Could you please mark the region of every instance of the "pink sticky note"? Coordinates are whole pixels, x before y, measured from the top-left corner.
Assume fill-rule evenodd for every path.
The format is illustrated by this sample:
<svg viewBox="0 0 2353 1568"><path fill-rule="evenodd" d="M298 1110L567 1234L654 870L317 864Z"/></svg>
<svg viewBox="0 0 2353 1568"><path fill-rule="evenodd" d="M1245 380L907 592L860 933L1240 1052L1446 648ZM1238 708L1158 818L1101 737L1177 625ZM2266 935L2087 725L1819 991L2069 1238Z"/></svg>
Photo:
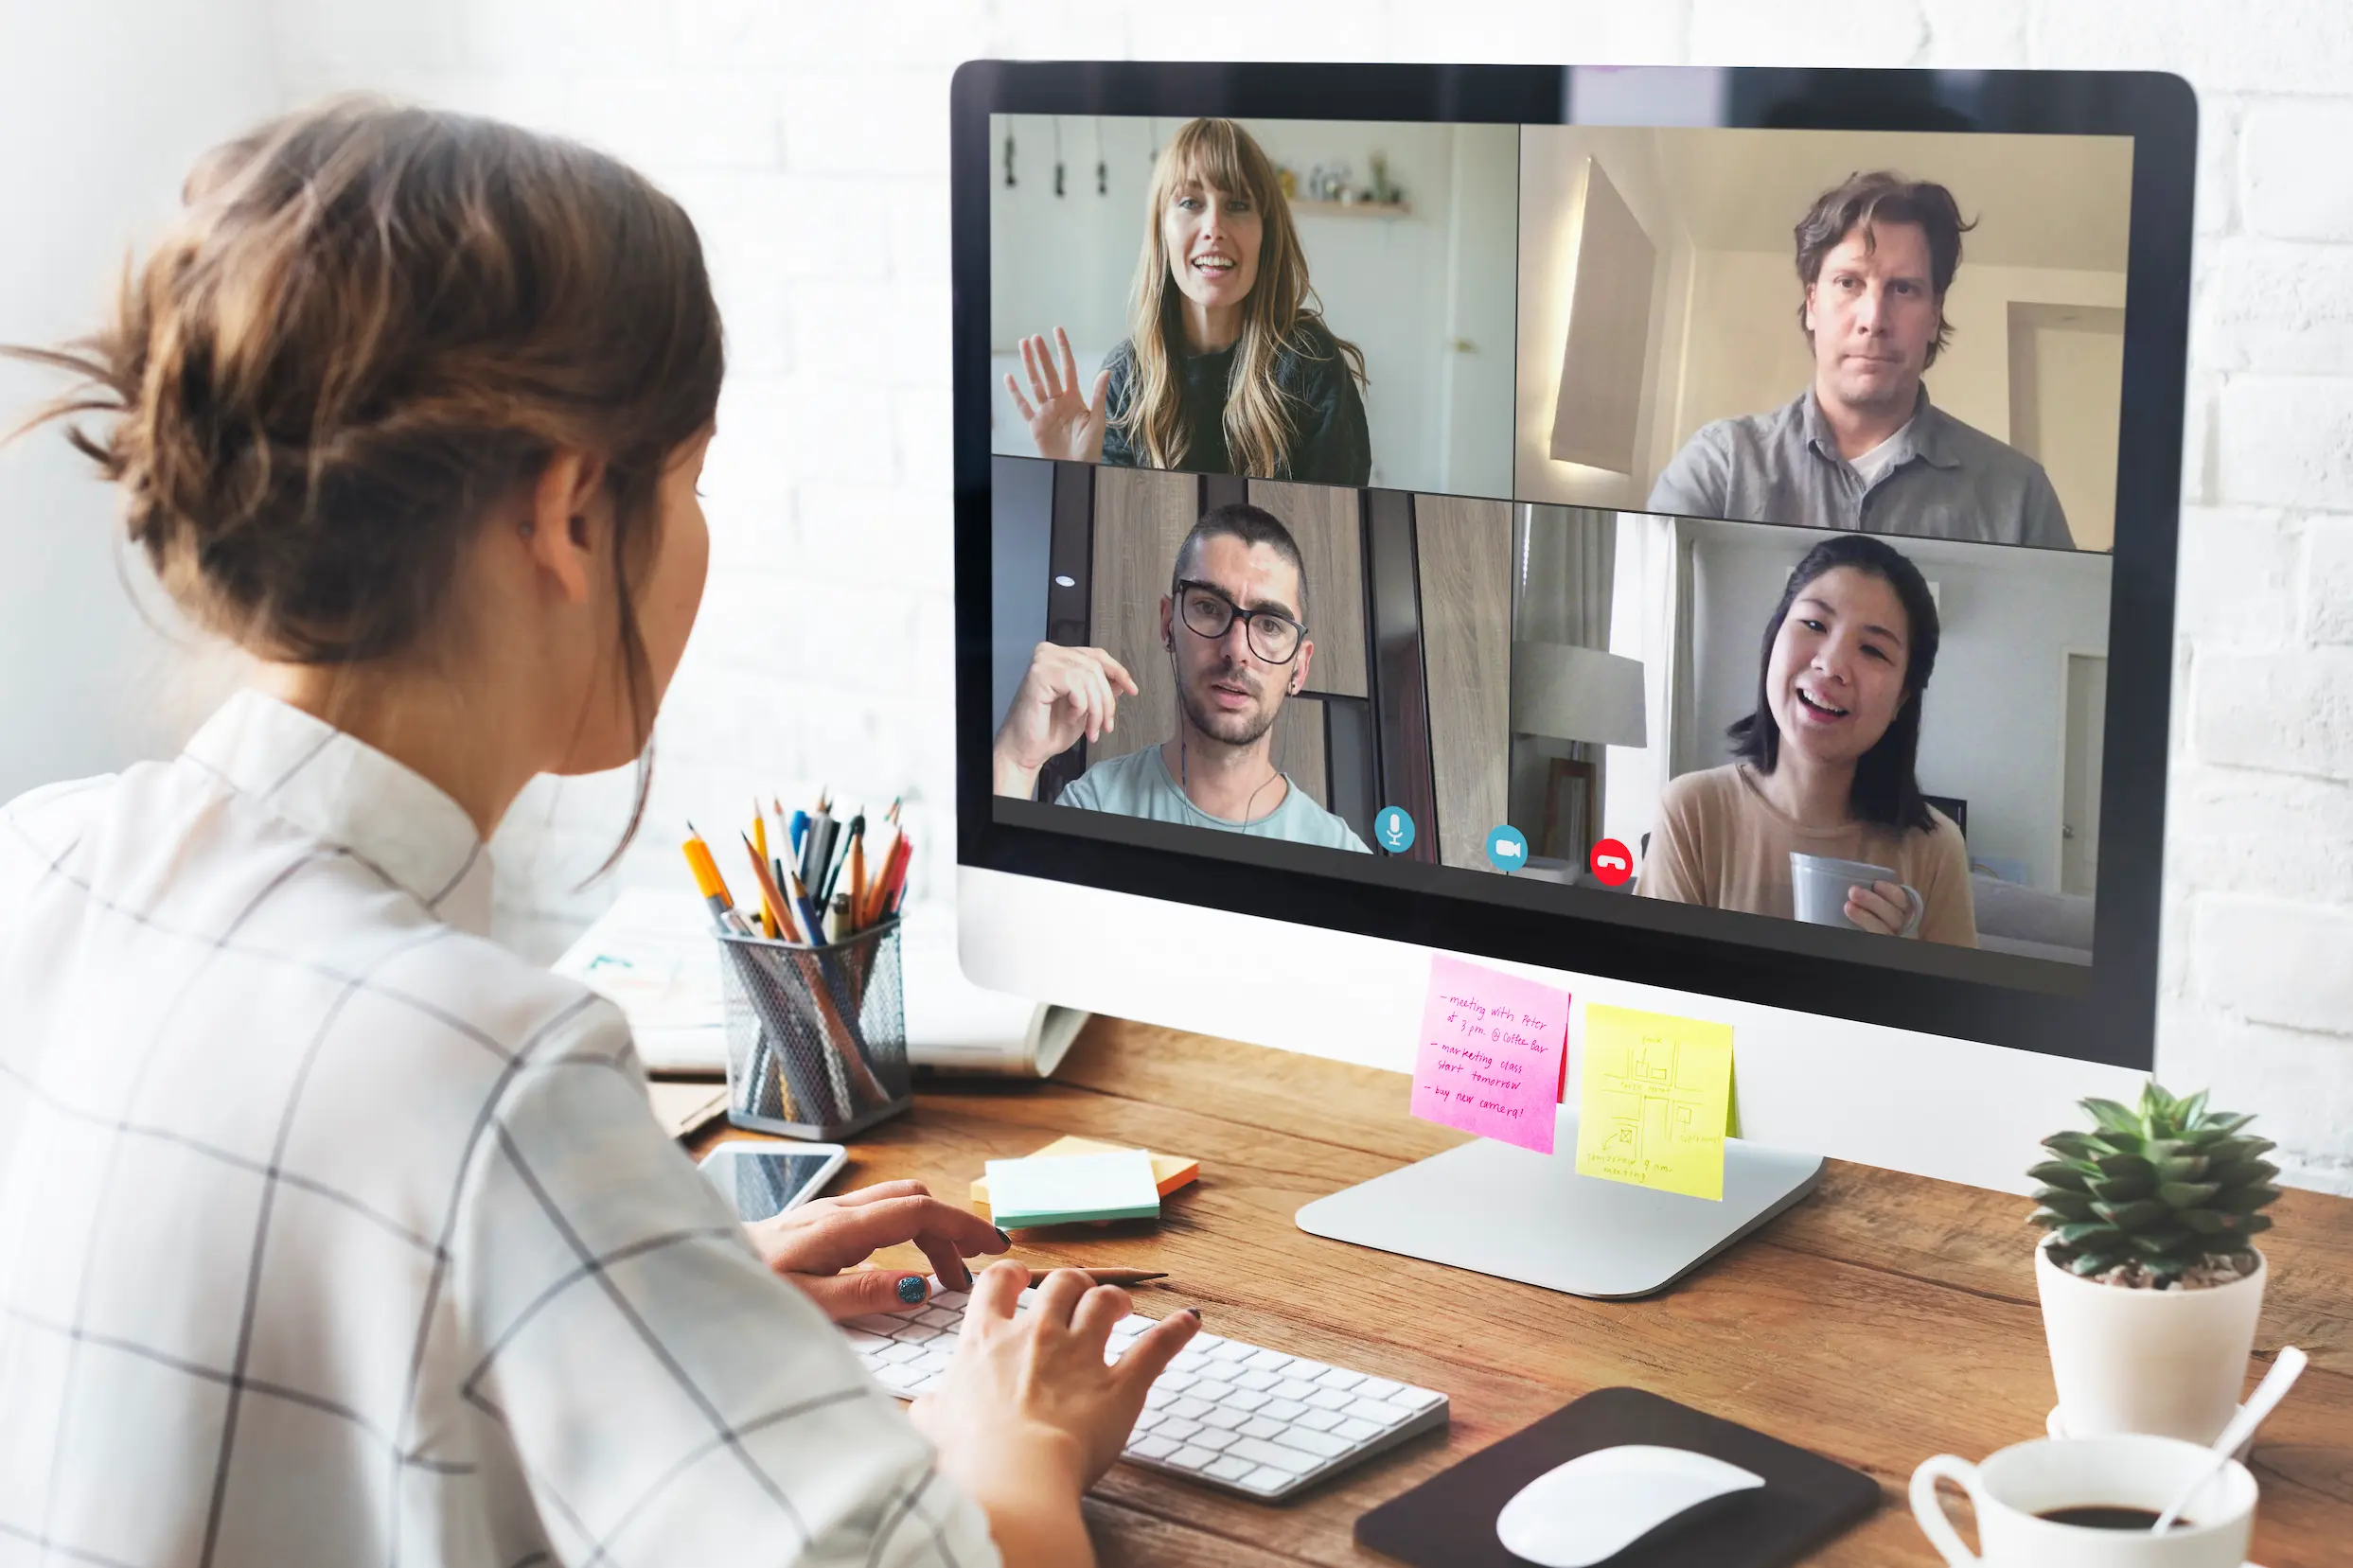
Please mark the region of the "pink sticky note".
<svg viewBox="0 0 2353 1568"><path fill-rule="evenodd" d="M1555 1115L1561 1090L1570 997L1566 992L1439 955L1433 958L1411 1098L1412 1115L1548 1154L1553 1150Z"/></svg>

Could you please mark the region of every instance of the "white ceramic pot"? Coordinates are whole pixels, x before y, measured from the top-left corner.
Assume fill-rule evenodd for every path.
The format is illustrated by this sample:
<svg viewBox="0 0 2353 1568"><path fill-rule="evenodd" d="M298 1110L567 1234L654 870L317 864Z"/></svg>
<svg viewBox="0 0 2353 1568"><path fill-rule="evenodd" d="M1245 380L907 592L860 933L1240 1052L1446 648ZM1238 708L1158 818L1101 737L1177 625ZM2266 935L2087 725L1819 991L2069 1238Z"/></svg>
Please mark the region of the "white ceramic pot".
<svg viewBox="0 0 2353 1568"><path fill-rule="evenodd" d="M2052 1262L2043 1244L2036 1245L2036 1270L2045 1331L2064 1428L2073 1438L2132 1432L2169 1436L2203 1445L2220 1436L2240 1401L2269 1269L2259 1251L2256 1272L2234 1283L2211 1289L2153 1291L2120 1288L2083 1279Z"/></svg>

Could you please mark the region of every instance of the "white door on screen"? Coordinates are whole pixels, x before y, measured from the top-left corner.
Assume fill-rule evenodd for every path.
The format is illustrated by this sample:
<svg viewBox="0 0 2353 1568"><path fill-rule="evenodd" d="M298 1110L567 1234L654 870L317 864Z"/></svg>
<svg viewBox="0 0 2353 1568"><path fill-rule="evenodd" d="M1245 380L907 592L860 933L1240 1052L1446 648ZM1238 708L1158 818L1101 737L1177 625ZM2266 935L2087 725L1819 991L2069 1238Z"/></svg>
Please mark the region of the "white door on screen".
<svg viewBox="0 0 2353 1568"><path fill-rule="evenodd" d="M2061 891L2090 896L2096 891L2107 660L2106 656L2072 653L2067 655L2065 730L2061 813Z"/></svg>

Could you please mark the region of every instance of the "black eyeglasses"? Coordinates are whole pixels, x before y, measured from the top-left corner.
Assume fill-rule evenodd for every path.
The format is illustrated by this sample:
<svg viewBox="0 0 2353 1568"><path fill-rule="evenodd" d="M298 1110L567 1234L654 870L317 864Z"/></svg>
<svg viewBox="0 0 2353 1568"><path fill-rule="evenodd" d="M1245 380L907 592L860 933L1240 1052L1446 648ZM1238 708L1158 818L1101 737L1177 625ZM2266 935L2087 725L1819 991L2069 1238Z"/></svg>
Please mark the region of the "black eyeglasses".
<svg viewBox="0 0 2353 1568"><path fill-rule="evenodd" d="M1199 582L1180 579L1174 584L1180 617L1189 630L1210 641L1223 638L1237 618L1245 623L1247 644L1259 658L1271 664L1287 664L1295 658L1307 628L1303 624L1272 610L1244 610L1215 588Z"/></svg>

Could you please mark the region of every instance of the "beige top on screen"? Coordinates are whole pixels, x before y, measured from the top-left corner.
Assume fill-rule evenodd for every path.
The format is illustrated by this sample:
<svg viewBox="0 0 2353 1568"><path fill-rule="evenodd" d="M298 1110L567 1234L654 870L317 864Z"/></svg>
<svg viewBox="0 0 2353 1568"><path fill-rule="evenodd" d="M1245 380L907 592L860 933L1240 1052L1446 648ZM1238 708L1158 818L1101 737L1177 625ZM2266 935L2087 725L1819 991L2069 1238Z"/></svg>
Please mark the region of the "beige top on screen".
<svg viewBox="0 0 2353 1568"><path fill-rule="evenodd" d="M1736 764L1675 778L1662 794L1657 826L1648 846L1636 891L1648 897L1795 919L1789 854L1793 852L1893 866L1900 880L1919 890L1925 904L1920 937L1958 945L1977 946L1966 849L1958 828L1938 812L1934 831L1898 830L1862 822L1828 829L1805 827L1764 799L1746 765Z"/></svg>
<svg viewBox="0 0 2353 1568"><path fill-rule="evenodd" d="M724 1200L655 1122L628 1028L613 1004L489 943L491 863L463 809L417 773L292 708L249 691L231 700L176 760L34 792L0 815L0 1562L512 1568L518 1564L771 1563L991 1568L1000 1560L977 1505L933 1470L932 1452L810 1299L768 1271Z"/></svg>

